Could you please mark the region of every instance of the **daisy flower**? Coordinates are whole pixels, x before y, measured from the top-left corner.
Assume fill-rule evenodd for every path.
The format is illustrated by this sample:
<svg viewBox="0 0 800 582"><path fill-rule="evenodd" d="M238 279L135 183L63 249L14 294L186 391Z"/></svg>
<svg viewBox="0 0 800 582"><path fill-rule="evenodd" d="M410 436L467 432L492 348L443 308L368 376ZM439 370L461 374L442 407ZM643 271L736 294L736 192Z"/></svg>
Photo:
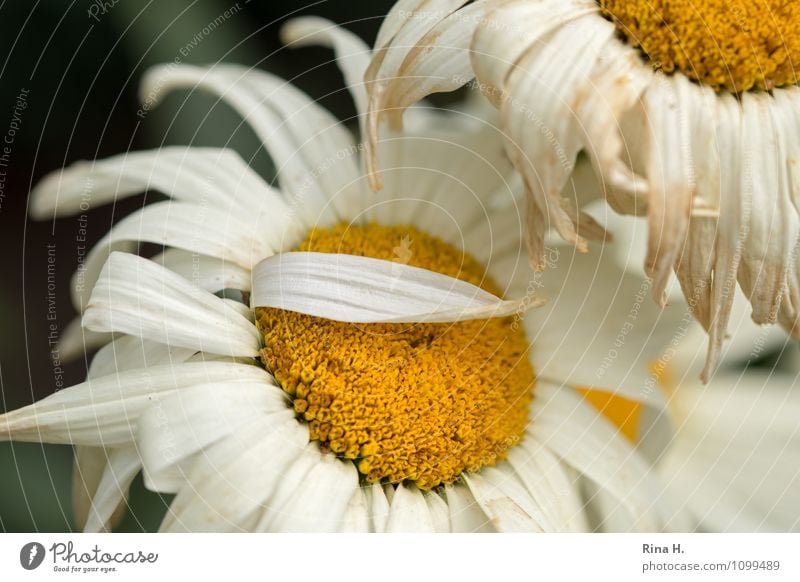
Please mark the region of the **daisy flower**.
<svg viewBox="0 0 800 582"><path fill-rule="evenodd" d="M679 2L627 0L399 0L382 25L367 78L370 83L370 161L373 188L380 187L376 143L380 118L388 117L397 128L403 109L430 93L453 90L472 80L500 111L508 153L525 180L531 224L527 234L534 268L543 269L545 227L554 227L564 239L584 250L590 237L578 200L562 194L580 151L588 157L600 179L608 202L621 214L647 214L649 229L645 270L654 281L653 294L661 303L673 268L696 318L709 333L709 352L703 378L707 381L720 354L738 282L752 306L752 319L759 324L779 323L795 338L799 337L800 284L796 252L799 230L796 168L800 98L794 67L800 57L800 43L793 32L800 21L800 4L791 0Z"/></svg>
<svg viewBox="0 0 800 582"><path fill-rule="evenodd" d="M141 97L150 108L171 89L207 90L235 108L261 139L277 167L277 185L266 183L232 150L172 147L75 164L44 179L33 194L32 213L38 217L61 216L147 190L157 190L171 199L147 205L122 220L93 248L73 279L73 297L83 316L64 341L106 341L92 361L86 381L0 417L0 438L76 445L75 504L78 524L88 532L112 528L134 476L141 471L148 489L174 495L162 531L576 531L607 528L623 520L624 528L654 531L691 528L682 511L676 511L650 461L667 445L665 398L647 364L659 356L679 316L642 301L648 284L619 268L612 253L576 254L571 247L550 246L548 273L533 276L524 265L515 173L506 158L497 127L470 112L445 114L414 107L404 136L390 135L378 144L386 161L381 194L372 194L361 166L361 147L343 125L291 85L264 72L228 65L205 67L167 65L146 74ZM371 53L356 37L324 20L308 18L291 22L284 31L287 43L331 45L363 120L367 97L362 78ZM150 259L135 254L144 241L166 249ZM544 307L535 296L540 287L553 295Z"/></svg>

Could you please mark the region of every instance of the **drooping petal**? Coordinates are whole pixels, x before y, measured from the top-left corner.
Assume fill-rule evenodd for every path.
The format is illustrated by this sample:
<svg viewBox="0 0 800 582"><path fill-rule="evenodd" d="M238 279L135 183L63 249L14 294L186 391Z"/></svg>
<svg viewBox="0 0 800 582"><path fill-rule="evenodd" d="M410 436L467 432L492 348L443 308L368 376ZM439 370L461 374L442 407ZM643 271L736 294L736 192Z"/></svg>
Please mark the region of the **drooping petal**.
<svg viewBox="0 0 800 582"><path fill-rule="evenodd" d="M504 301L469 283L437 273L405 264L358 256L327 253L294 252L279 255L261 262L253 271L252 307L274 307L345 322L442 322L505 316L515 312L525 305L525 300Z"/></svg>
<svg viewBox="0 0 800 582"><path fill-rule="evenodd" d="M690 95L692 90L689 80L681 76L669 77L659 73L644 97L644 105L649 138L647 169L649 184L648 217L650 230L646 263L646 272L653 280L653 297L662 305L666 304L665 291L669 276L676 262L688 229L693 194L696 182L691 160L690 136L691 132L690 121L692 116Z"/></svg>
<svg viewBox="0 0 800 582"><path fill-rule="evenodd" d="M528 201L528 212L538 212L544 220L545 227L555 228L564 239L585 251L587 243L576 231L571 201L561 195L575 166L577 155L582 146L578 120L575 114L575 108L583 93L590 90L591 69L613 32L592 15L566 23L554 32L549 40L539 50L527 52L509 73L505 89L514 96L506 100L500 105L503 124L507 131L506 148L515 166L524 176ZM527 233L533 267L538 270L544 269L544 238L546 230ZM564 60L575 64L563 67Z"/></svg>
<svg viewBox="0 0 800 582"><path fill-rule="evenodd" d="M474 77L471 66L469 49L474 31L486 14L495 4L490 0L477 0L450 14L436 24L411 48L397 70L393 72L384 93L385 101L380 105L394 118L401 116L405 109L433 93L452 91L466 84Z"/></svg>
<svg viewBox="0 0 800 582"><path fill-rule="evenodd" d="M100 482L93 496L84 531L90 533L94 533L107 530L107 525L123 500L127 497L130 486L134 478L141 468L141 462L137 448L131 444L124 447L110 450L105 468Z"/></svg>
<svg viewBox="0 0 800 582"><path fill-rule="evenodd" d="M743 197L748 195L748 191L741 189L741 173L740 160L743 146L742 137L742 114L737 99L728 95L718 96L717 107L717 129L720 165L720 187L721 193L715 253L714 275L711 287L711 306L709 334L709 348L706 366L702 375L704 382L708 380L720 356L736 294L737 276L742 254L741 247L743 242L740 234L743 224Z"/></svg>
<svg viewBox="0 0 800 582"><path fill-rule="evenodd" d="M577 18L598 11L597 6L585 0L564 0L531 2L527 0L515 0L510 2L498 3L495 10L489 12L476 29L471 46L472 67L482 92L498 107L509 97L505 87L506 80L519 61L534 46L558 27Z"/></svg>
<svg viewBox="0 0 800 582"><path fill-rule="evenodd" d="M136 421L141 413L156 400L180 389L194 385L217 382L223 385L240 382L267 382L268 374L255 366L238 364L209 362L167 365L122 372L87 381L60 391L36 403L0 416L0 439L33 442L43 442L114 447L132 442Z"/></svg>
<svg viewBox="0 0 800 582"><path fill-rule="evenodd" d="M219 64L209 67L169 64L150 69L143 78L140 93L152 105L169 92L179 88L199 89L211 92L227 102L251 125L273 159L281 189L289 195L291 203L309 226L314 224L343 218L337 207L337 201L344 190L353 187L359 175L357 161L358 149L349 133L334 116L316 104L306 95L284 80L259 70L228 64Z"/></svg>
<svg viewBox="0 0 800 582"><path fill-rule="evenodd" d="M790 262L800 231L800 219L791 199L791 186L788 175L786 141L783 136L786 123L774 99L767 95L747 95L742 95L743 125L742 135L744 163L742 181L743 195L749 190L751 206L745 202L744 210L749 216L739 271L739 283L753 306L753 320L760 324L776 323L783 296L786 290Z"/></svg>
<svg viewBox="0 0 800 582"><path fill-rule="evenodd" d="M152 150L129 152L101 160L77 162L42 179L31 193L31 215L38 219L76 214L150 190L155 190L180 201L207 204L219 210L246 216L266 202L278 213L274 205L281 204L280 195L266 184L241 158L235 151L229 149L176 146L170 146Z"/></svg>
<svg viewBox="0 0 800 582"><path fill-rule="evenodd" d="M84 315L83 325L96 331L116 331L167 344L207 352L235 356L256 356L260 347L260 337L254 325L223 300L194 286L184 278L146 259L131 254L113 253L105 264Z"/></svg>
<svg viewBox="0 0 800 582"><path fill-rule="evenodd" d="M685 92L684 115L688 115L691 131L689 136L690 144L691 163L695 177L696 187L692 199L694 208L719 209L721 202L721 171L717 129L717 94L708 87L692 87ZM684 295L691 307L695 319L707 330L711 327L713 271L716 260L715 240L719 226L714 212L703 214L693 212L688 225L688 229L675 265L675 270Z"/></svg>
<svg viewBox="0 0 800 582"><path fill-rule="evenodd" d="M75 522L79 530L84 530L88 519L92 504L92 500L102 479L107 466L109 451L101 447L89 446L76 446L74 452L72 487L72 505ZM123 498L121 494L117 502Z"/></svg>
<svg viewBox="0 0 800 582"><path fill-rule="evenodd" d="M300 17L289 20L281 29L281 38L283 43L292 48L314 45L321 45L334 49L336 56L336 64L342 72L360 118L366 113L367 101L367 95L364 79L364 74L368 66L371 54L371 50L358 36L326 19L315 17Z"/></svg>
<svg viewBox="0 0 800 582"><path fill-rule="evenodd" d="M377 152L378 148L379 126L382 117L387 114L386 105L389 87L412 48L437 24L467 2L467 0L423 0L419 2L409 2L406 8L396 5L386 19L379 33L373 58L365 74L368 97L367 130L367 169L372 189L377 191L383 186L378 170Z"/></svg>

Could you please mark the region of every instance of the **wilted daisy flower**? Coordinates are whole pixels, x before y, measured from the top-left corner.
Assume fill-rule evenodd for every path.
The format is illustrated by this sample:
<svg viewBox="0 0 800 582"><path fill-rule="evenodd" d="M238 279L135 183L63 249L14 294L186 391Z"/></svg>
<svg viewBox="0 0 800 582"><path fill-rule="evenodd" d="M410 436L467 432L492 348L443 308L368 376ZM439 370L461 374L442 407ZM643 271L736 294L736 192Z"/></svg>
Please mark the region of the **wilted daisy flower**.
<svg viewBox="0 0 800 582"><path fill-rule="evenodd" d="M711 336L704 378L708 379L724 340L737 280L753 307L752 319L760 324L779 323L795 337L799 337L800 284L796 251L799 227L795 160L800 152L800 98L795 71L800 49L794 30L800 19L800 4L791 0L678 2L629 0L399 1L382 25L370 71L370 141L376 142L380 116L391 116L396 126L403 109L428 94L460 87L476 76L479 89L500 109L510 157L525 179L531 223L528 233L535 268L543 268L543 233L549 225L583 250L589 237L577 207L579 202L561 195L580 152L585 152L602 180L608 202L620 213L647 214L649 223L646 269L654 281L654 294L661 302L673 268L696 317ZM374 154L370 158L373 171L378 165ZM379 186L377 173L371 183Z"/></svg>
<svg viewBox="0 0 800 582"><path fill-rule="evenodd" d="M266 73L223 64L210 67L168 66L148 73L141 94L152 102L180 87L210 91L236 108L263 141L277 168L278 189L262 181L233 151L174 147L76 164L45 179L34 192L33 210L39 217L74 213L87 198L95 205L146 190L158 190L173 199L148 205L118 223L92 251L72 283L84 328L114 338L93 358L87 381L0 417L0 438L76 444L76 515L87 532L108 528L136 473L154 491L177 494L162 525L162 530L562 531L604 528L610 515L625 516L629 528L648 530L690 527L663 494L648 457L665 447L665 400L647 366L661 351L675 319L643 301L647 285L617 267L611 252L577 257L570 249L551 247L547 277L529 277L520 260L522 235L510 169L495 128L483 119L413 110L407 135L382 141L384 191L372 195L360 166L361 149L342 125L298 90ZM370 54L357 38L325 21L303 18L284 29L289 42L332 45L361 115L365 110L364 73ZM164 245L166 250L150 260L131 253L141 241ZM549 305L526 312L541 286L553 295Z"/></svg>

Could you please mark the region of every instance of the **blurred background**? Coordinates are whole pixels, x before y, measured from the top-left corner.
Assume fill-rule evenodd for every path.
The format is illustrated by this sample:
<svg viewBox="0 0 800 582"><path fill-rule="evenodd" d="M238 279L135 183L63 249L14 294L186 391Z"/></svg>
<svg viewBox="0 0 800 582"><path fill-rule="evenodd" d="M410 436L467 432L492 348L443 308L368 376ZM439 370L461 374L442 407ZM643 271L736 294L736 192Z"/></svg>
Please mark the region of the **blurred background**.
<svg viewBox="0 0 800 582"><path fill-rule="evenodd" d="M80 159L102 158L123 152L175 144L234 147L268 177L271 163L254 135L228 107L196 92L185 104L185 94L173 94L141 120L138 116L137 84L146 68L155 64L176 60L193 64L226 61L257 67L291 80L343 120L355 114L330 50L319 49L285 50L279 42L279 28L286 19L301 14L316 14L347 26L371 44L391 0L307 1L204 0L159 2L152 0L41 0L0 4L0 131L9 146L0 165L0 221L2 281L0 307L0 411L15 409L84 379L89 359L62 364L62 374L51 359L51 323L57 336L76 315L69 298L69 278L77 267L76 238L79 226L75 216L44 224L27 219L27 193L44 174ZM70 498L72 452L70 447L0 442L0 531L72 531L73 526ZM123 531L156 531L167 502L143 488L139 479L133 486L130 511L119 528ZM86 248L95 244L115 221L145 201L139 196L114 207L90 210ZM53 294L48 293L48 283L55 283ZM48 280L48 258L53 262Z"/></svg>

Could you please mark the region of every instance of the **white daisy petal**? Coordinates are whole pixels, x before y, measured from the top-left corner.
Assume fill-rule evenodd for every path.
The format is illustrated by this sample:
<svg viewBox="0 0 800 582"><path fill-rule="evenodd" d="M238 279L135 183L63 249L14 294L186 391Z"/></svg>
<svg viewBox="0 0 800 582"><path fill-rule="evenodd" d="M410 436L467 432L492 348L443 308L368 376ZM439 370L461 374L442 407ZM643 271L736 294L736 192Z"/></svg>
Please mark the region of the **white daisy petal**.
<svg viewBox="0 0 800 582"><path fill-rule="evenodd" d="M83 530L88 520L93 498L102 479L107 466L109 451L101 447L87 446L76 446L74 450L72 485L72 503L74 518L78 529ZM122 499L122 493L118 499L118 504Z"/></svg>
<svg viewBox="0 0 800 582"><path fill-rule="evenodd" d="M324 253L295 252L281 254L258 264L253 273L252 306L278 308L339 321L354 322L442 322L505 316L513 313L525 305L524 300L504 301L471 284L441 274L399 263L358 256Z"/></svg>
<svg viewBox="0 0 800 582"><path fill-rule="evenodd" d="M368 503L371 527L371 530L377 533L385 533L390 512L390 503L383 489L379 484L376 483L365 489L365 493Z"/></svg>
<svg viewBox="0 0 800 582"><path fill-rule="evenodd" d="M131 441L135 423L141 413L157 399L183 388L201 383L218 382L226 384L248 381L267 381L268 374L255 366L223 363L187 363L152 367L123 372L93 379L60 391L36 403L0 416L0 439L33 442L49 442L59 444L101 445L111 447L127 444Z"/></svg>
<svg viewBox="0 0 800 582"><path fill-rule="evenodd" d="M493 5L492 0L478 0L447 16L430 29L411 49L385 89L386 100L384 106L392 116L400 116L406 108L433 93L455 90L464 85L475 76L472 72L469 51L472 33Z"/></svg>
<svg viewBox="0 0 800 582"><path fill-rule="evenodd" d="M797 211L792 202L788 170L784 161L787 157L785 138L781 137L785 130L785 123L770 96L744 94L742 98L743 120L742 136L745 160L742 179L742 190L750 190L752 207L744 206L749 218L747 234L742 249L743 254L739 271L739 283L753 306L752 320L760 324L775 324L787 284L788 267L798 240L799 223Z"/></svg>
<svg viewBox="0 0 800 582"><path fill-rule="evenodd" d="M435 533L446 533L450 532L449 510L447 504L437 492L429 492L424 493L424 498L431 516L433 523Z"/></svg>
<svg viewBox="0 0 800 582"><path fill-rule="evenodd" d="M689 117L688 122L692 129L689 135L691 159L696 183L693 200L694 206L701 205L705 208L719 208L721 196L720 183L721 173L717 135L717 94L709 88L691 86L684 94L684 115ZM716 261L714 241L717 235L718 224L715 216L691 216L688 228L675 268L684 296L690 299L695 318L707 330L711 324L711 297L713 281L713 269Z"/></svg>
<svg viewBox="0 0 800 582"><path fill-rule="evenodd" d="M370 533L370 518L367 497L364 489L357 487L349 502L342 519L341 531L345 533Z"/></svg>
<svg viewBox="0 0 800 582"><path fill-rule="evenodd" d="M489 519L473 496L468 487L462 484L445 485L445 494L448 508L451 531L462 533L491 532L495 531Z"/></svg>
<svg viewBox="0 0 800 582"><path fill-rule="evenodd" d="M350 461L343 461L330 454L322 454L286 504L280 510L271 526L269 531L282 532L333 532L340 528L351 498L358 489L358 475L355 467Z"/></svg>
<svg viewBox="0 0 800 582"><path fill-rule="evenodd" d="M161 525L161 531L238 531L251 528L263 504L280 480L284 470L300 452L308 437L308 431L294 419L292 413L287 410L285 414L276 414L263 417L244 426L238 431L205 450L188 473L185 484L173 502ZM269 459L270 471L253 471L253 466L259 466L265 459Z"/></svg>
<svg viewBox="0 0 800 582"><path fill-rule="evenodd" d="M398 0L392 7L382 21L376 37L375 45L375 49L379 49L385 47L399 31L406 21L413 17L415 11L425 5L428 0Z"/></svg>
<svg viewBox="0 0 800 582"><path fill-rule="evenodd" d="M654 83L655 89L645 93L644 100L649 128L650 145L647 165L650 193L648 208L648 218L650 226L646 271L653 279L653 295L662 305L666 303L665 291L671 269L675 263L688 228L692 197L695 186L694 171L691 160L690 138L691 102L689 95L692 89L689 80L681 76L669 78L662 74L657 74Z"/></svg>
<svg viewBox="0 0 800 582"><path fill-rule="evenodd" d="M521 494L516 488L506 487L508 480L500 476L496 472L483 470L479 473L464 475L464 479L471 492L485 514L490 518L492 526L500 532L543 532L542 524L529 514L519 503L525 496L525 501L530 501L528 494Z"/></svg>
<svg viewBox="0 0 800 582"><path fill-rule="evenodd" d="M185 362L196 352L192 349L170 346L161 343L144 340L140 337L124 335L102 347L92 360L88 373L88 378L95 378L119 372L158 365Z"/></svg>
<svg viewBox="0 0 800 582"><path fill-rule="evenodd" d="M175 247L201 255L207 255L249 269L259 260L278 251L281 245L268 243L259 231L233 215L221 215L207 206L176 202L161 202L146 206L117 223L111 230L92 250L87 257L81 279L73 279L73 302L77 310L84 308L101 269L111 252L120 250L132 252L136 245L131 243L147 242Z"/></svg>
<svg viewBox="0 0 800 582"><path fill-rule="evenodd" d="M94 332L81 326L81 315L71 320L60 336L58 342L57 347L63 361L70 361L86 353L103 346L112 341L113 335L109 333L99 332Z"/></svg>
<svg viewBox="0 0 800 582"><path fill-rule="evenodd" d="M531 352L534 368L539 376L553 382L605 389L660 410L665 407L665 398L649 365L661 358L676 337L676 330L687 316L677 305L662 310L647 299L651 287L646 279L621 271L611 250L604 248L599 257L596 253L582 254L569 247L550 247L548 254L548 270L531 278L528 287L541 292L548 300L544 306L526 313L525 322L533 348ZM572 355L568 358L563 357L566 352Z"/></svg>
<svg viewBox="0 0 800 582"><path fill-rule="evenodd" d="M637 517L639 530L648 531L659 531L668 517L659 515L660 505L658 501L663 494L663 489L646 463L633 449L629 443L620 437L616 429L581 399L575 391L567 387L556 388L540 381L537 385L538 412L532 420L529 430L533 436L577 470L601 486L628 508Z"/></svg>
<svg viewBox="0 0 800 582"><path fill-rule="evenodd" d="M369 64L371 53L370 49L358 36L326 19L315 17L300 17L289 20L281 29L280 34L283 43L294 48L318 44L334 49L336 56L336 63L342 72L356 106L356 110L361 117L366 111L367 95L364 80L364 74Z"/></svg>
<svg viewBox="0 0 800 582"><path fill-rule="evenodd" d="M275 486L265 503L254 530L258 532L275 532L275 522L282 519L283 512L302 485L311 470L323 458L317 442L307 442L303 448L295 454L281 473Z"/></svg>
<svg viewBox="0 0 800 582"><path fill-rule="evenodd" d="M121 503L127 496L131 483L141 468L141 463L138 451L135 446L127 446L119 449L112 449L108 455L108 461L101 480L94 495L86 524L83 531L89 533L94 533L107 530L107 524Z"/></svg>
<svg viewBox="0 0 800 582"><path fill-rule="evenodd" d="M219 64L209 68L187 65L154 67L145 74L140 91L143 96L160 98L168 92L181 88L207 90L227 101L252 126L273 159L281 188L292 196L292 203L298 206L309 224L315 224L321 220L339 218L334 211L337 197L343 190L353 187L359 175L355 155L358 149L349 133L336 118L286 81L259 70L233 65ZM328 205L329 198L333 203L333 207Z"/></svg>
<svg viewBox="0 0 800 582"><path fill-rule="evenodd" d="M382 47L379 43L372 61L365 74L369 102L367 117L367 130L368 152L366 164L372 190L379 190L382 184L378 173L377 158L379 125L381 117L387 113L386 103L389 98L389 87L398 74L399 69L415 45L438 23L467 2L467 0L427 0L417 3L411 3L407 12L397 6L387 18L376 42L386 42ZM396 34L390 34L394 30Z"/></svg>
<svg viewBox="0 0 800 582"><path fill-rule="evenodd" d="M510 2L496 3L496 9L490 12L477 28L471 44L472 67L485 95L498 106L504 101L504 86L510 71L529 50L533 40L544 37L563 24L588 13L597 11L597 5L592 6L585 0L567 0L556 2L537 2L533 3L528 0L518 0Z"/></svg>
<svg viewBox="0 0 800 582"><path fill-rule="evenodd" d="M435 522L424 496L414 485L399 484L396 489L392 501L386 529L387 533L435 533Z"/></svg>
<svg viewBox="0 0 800 582"><path fill-rule="evenodd" d="M742 254L741 250L742 240L740 233L743 226L743 207L747 204L743 198L750 192L741 188L741 169L739 161L742 153L742 116L738 100L730 95L719 98L717 113L718 141L720 164L720 183L721 197L715 253L714 278L712 282L711 297L712 310L710 316L711 324L709 330L709 349L706 366L702 375L704 381L708 380L718 360L730 318L736 294L736 280Z"/></svg>
<svg viewBox="0 0 800 582"><path fill-rule="evenodd" d="M554 524L556 531L586 531L586 524L582 505L575 486L558 460L545 446L530 437L526 437L520 445L511 449L508 455L508 461L531 496L546 515L548 522Z"/></svg>
<svg viewBox="0 0 800 582"><path fill-rule="evenodd" d="M247 216L248 209L259 208L266 199L275 205L280 200L279 195L260 179L235 151L227 149L178 146L170 146L156 150L129 152L102 160L81 161L47 176L31 192L31 213L36 219L74 214L150 190L156 190L179 201L207 204L221 210Z"/></svg>
<svg viewBox="0 0 800 582"><path fill-rule="evenodd" d="M126 371L158 365L180 363L191 357L194 351L183 348L174 348L154 342L149 342L133 336L121 336L101 349L92 360L87 376L90 379ZM110 464L112 451L100 447L76 446L75 451L73 478L73 508L78 526L81 530L86 526L92 502L105 473L116 470ZM116 503L111 516L103 526L110 531L117 516L121 517L128 486L118 487L105 491L105 503L111 505ZM131 475L131 480L141 467L141 459L135 470L132 466L127 470ZM115 449L113 453L118 456L124 456L123 449Z"/></svg>
<svg viewBox="0 0 800 582"><path fill-rule="evenodd" d="M175 346L231 356L254 356L258 354L261 338L254 325L221 299L194 286L184 278L152 262L135 255L120 253L112 253L102 270L83 318L83 324L94 331L113 331L126 333Z"/></svg>
<svg viewBox="0 0 800 582"><path fill-rule="evenodd" d="M190 465L192 456L235 432L249 421L277 413L285 413L289 406L285 395L280 389L263 382L249 384L239 383L229 386L217 384L203 384L190 387L164 398L142 414L138 422L137 439L147 487L155 491L173 493L178 491L186 478L183 469Z"/></svg>
<svg viewBox="0 0 800 582"><path fill-rule="evenodd" d="M244 291L250 291L251 279L250 270L225 259L203 255L175 248L171 248L156 256L152 260L170 270L179 274L200 288L213 293L226 289L234 289Z"/></svg>
<svg viewBox="0 0 800 582"><path fill-rule="evenodd" d="M591 531L611 533L634 533L638 531L637 517L627 507L605 489L590 480L586 480L583 486L587 499L586 503L590 507L595 518L593 526Z"/></svg>
<svg viewBox="0 0 800 582"><path fill-rule="evenodd" d="M770 532L800 531L800 505L797 494L800 487L800 431L797 424L800 402L797 396L798 378L791 374L750 372L745 375L717 374L707 387L696 385L681 386L676 393L677 436L658 469L675 495L697 518L703 529L715 531Z"/></svg>
<svg viewBox="0 0 800 582"><path fill-rule="evenodd" d="M633 213L640 212L646 207L646 181L631 169L630 163L635 154L629 150L635 146L631 140L624 139L622 133L624 114L638 104L644 91L653 81L652 71L642 67L639 54L620 44L615 36L607 41L591 73L591 90L581 95L582 103L575 111L580 121L580 130L587 135L586 152L591 158L598 175L602 177L608 202L619 212ZM610 23L602 23L598 26L612 27Z"/></svg>
<svg viewBox="0 0 800 582"><path fill-rule="evenodd" d="M380 142L382 165L381 173L385 188L368 200L368 217L386 224L411 224L455 245L463 244L464 230L479 221L485 221L490 207L498 198L507 201L513 198L510 182L513 169L503 149L498 128L488 120L481 120L466 114L454 114L445 120L437 119L438 126L425 121L424 128L415 127L417 115L409 115L409 126L403 134L388 136Z"/></svg>
<svg viewBox="0 0 800 582"><path fill-rule="evenodd" d="M586 251L586 240L577 233L570 201L561 195L575 166L577 155L582 146L574 105L583 93L590 90L591 70L603 47L613 34L613 26L606 26L592 14L566 23L554 32L546 45L525 55L510 72L506 83L509 91L514 91L516 98L504 101L501 105L503 124L508 130L506 148L514 164L524 176L530 211L540 213L548 226L554 227L564 239ZM544 230L527 233L533 254L531 259L538 270L544 269ZM577 64L569 67L563 67L564 59ZM550 135L551 139L543 139L543 134Z"/></svg>

